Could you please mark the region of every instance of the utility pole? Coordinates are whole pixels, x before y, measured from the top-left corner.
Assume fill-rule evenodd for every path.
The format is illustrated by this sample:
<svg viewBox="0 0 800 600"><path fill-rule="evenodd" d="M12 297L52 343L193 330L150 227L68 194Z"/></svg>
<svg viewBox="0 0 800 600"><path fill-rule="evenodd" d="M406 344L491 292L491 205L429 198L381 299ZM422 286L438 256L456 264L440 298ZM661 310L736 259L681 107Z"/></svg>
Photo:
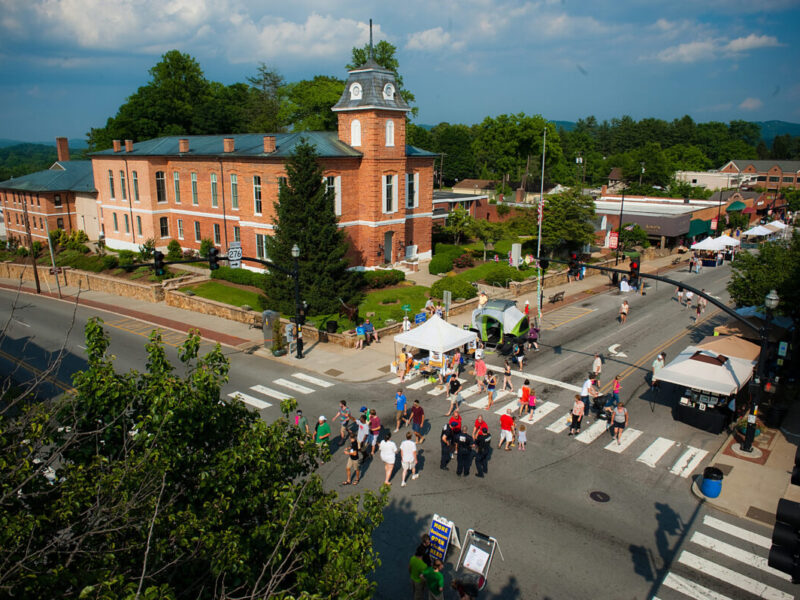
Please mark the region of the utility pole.
<svg viewBox="0 0 800 600"><path fill-rule="evenodd" d="M28 198L23 195L23 203L24 217L29 249L32 263L35 283L37 293L41 293L41 291L36 261L33 251L33 242L27 206Z"/></svg>

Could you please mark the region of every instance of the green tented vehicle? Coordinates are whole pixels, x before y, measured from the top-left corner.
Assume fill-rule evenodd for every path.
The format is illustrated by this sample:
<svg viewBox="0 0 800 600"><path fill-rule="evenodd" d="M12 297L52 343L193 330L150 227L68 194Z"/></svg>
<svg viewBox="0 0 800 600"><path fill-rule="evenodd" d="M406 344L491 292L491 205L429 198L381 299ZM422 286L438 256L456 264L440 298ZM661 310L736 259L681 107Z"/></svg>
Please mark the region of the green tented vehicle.
<svg viewBox="0 0 800 600"><path fill-rule="evenodd" d="M500 346L515 343L524 343L527 339L529 328L529 324L527 316L517 308L515 300L495 299L487 302L472 312L472 330L478 334L478 339L487 345Z"/></svg>

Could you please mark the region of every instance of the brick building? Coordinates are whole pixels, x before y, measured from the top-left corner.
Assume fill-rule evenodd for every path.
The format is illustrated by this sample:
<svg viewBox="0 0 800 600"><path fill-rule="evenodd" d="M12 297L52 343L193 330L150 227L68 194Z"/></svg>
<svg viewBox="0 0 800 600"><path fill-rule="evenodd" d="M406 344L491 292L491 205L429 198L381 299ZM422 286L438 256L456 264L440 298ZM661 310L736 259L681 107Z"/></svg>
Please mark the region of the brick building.
<svg viewBox="0 0 800 600"><path fill-rule="evenodd" d="M167 137L136 143L115 141L111 149L91 155L103 231L109 247L135 249L148 238L155 238L158 248L165 248L170 239L177 239L184 248L198 249L202 239L211 239L224 252L231 241L241 241L244 256L265 257L265 238L272 233L279 187L286 176L285 162L302 138L317 147L326 183L335 193L335 213L351 244L349 258L353 266L367 268L430 255L433 206L433 154L407 145L405 120L409 107L397 92L394 75L371 60L350 72L342 96L332 109L338 116L338 132L317 132Z"/></svg>
<svg viewBox="0 0 800 600"><path fill-rule="evenodd" d="M800 187L800 161L782 160L731 160L720 169L720 173L742 174L754 177L753 185L766 189L768 194L773 194L780 189L792 187L796 188Z"/></svg>

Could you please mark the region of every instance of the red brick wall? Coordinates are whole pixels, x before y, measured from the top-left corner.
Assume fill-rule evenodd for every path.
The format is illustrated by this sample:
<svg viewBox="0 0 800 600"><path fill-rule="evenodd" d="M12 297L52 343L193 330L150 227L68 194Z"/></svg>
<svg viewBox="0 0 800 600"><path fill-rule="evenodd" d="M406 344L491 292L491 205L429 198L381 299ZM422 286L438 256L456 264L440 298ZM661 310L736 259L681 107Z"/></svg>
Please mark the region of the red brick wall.
<svg viewBox="0 0 800 600"><path fill-rule="evenodd" d="M52 231L58 228L60 218L67 233L78 227L75 209L74 192L44 192L40 193L22 192L16 192L12 190L0 190L0 199L5 217L7 236L18 238L23 245L27 246L27 230L24 223L25 203L27 204L27 210L33 241L40 241L46 243L48 229ZM60 196L61 206L57 208L55 202L55 195Z"/></svg>

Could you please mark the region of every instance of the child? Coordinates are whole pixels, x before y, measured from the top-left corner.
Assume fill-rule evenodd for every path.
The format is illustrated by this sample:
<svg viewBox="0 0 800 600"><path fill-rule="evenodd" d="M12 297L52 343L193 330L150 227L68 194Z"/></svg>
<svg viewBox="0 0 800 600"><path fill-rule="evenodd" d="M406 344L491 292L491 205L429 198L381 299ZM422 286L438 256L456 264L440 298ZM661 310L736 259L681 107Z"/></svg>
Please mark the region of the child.
<svg viewBox="0 0 800 600"><path fill-rule="evenodd" d="M524 411L529 410L529 403L531 391L530 387L530 383L528 379L526 379L523 384L520 391L519 408L518 416L522 417Z"/></svg>
<svg viewBox="0 0 800 600"><path fill-rule="evenodd" d="M519 426L517 438L518 446L519 451L526 451L526 426L523 422Z"/></svg>
<svg viewBox="0 0 800 600"><path fill-rule="evenodd" d="M537 399L534 388L531 388L528 400L528 415L532 415L535 412Z"/></svg>

